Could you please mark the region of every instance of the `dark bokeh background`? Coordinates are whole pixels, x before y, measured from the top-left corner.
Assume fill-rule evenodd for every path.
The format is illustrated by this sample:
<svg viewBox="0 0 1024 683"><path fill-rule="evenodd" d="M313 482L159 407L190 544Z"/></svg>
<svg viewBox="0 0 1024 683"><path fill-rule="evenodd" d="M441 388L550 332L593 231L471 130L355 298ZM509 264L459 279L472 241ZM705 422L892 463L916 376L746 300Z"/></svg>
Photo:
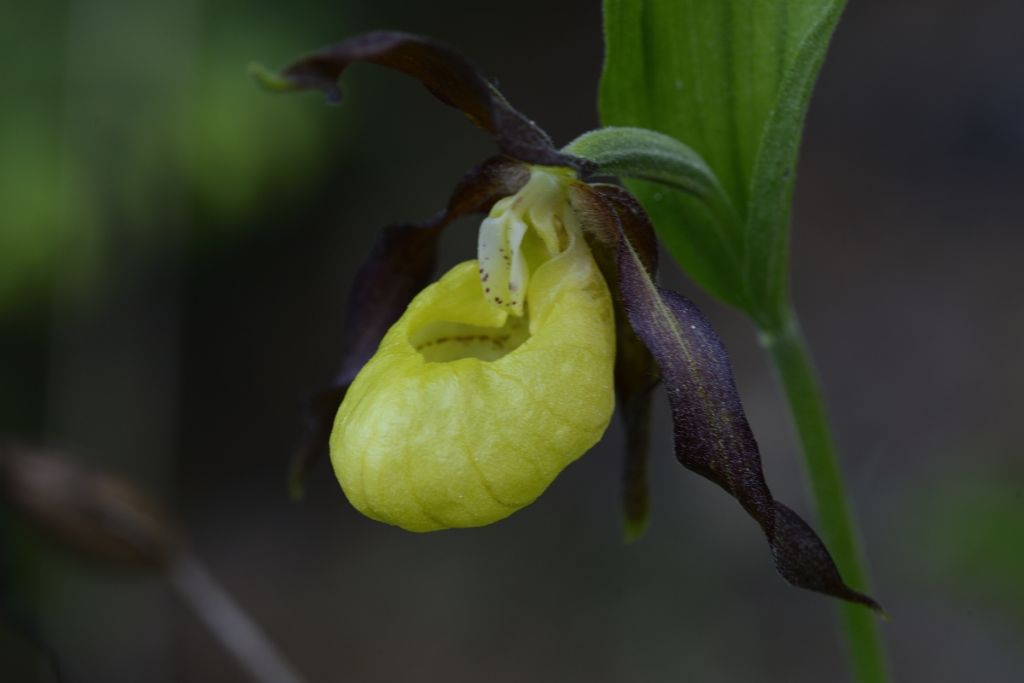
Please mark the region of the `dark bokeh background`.
<svg viewBox="0 0 1024 683"><path fill-rule="evenodd" d="M319 45L371 28L397 28L435 35L471 55L515 103L563 142L596 125L595 98L601 55L599 6L595 1L294 3L71 1L8 6L0 31L4 102L0 116L0 433L57 444L134 478L167 499L187 522L197 553L310 681L840 681L845 677L832 603L779 580L757 529L730 498L674 463L665 406L658 403L652 470L653 520L647 536L629 548L621 543L618 516L619 429L563 474L536 505L486 529L414 535L365 520L349 507L325 464L316 471L305 503L289 503L284 478L287 457L300 432L303 400L336 370L342 310L352 274L379 225L432 214L464 170L491 152L488 139L404 79L370 66L352 69L343 108L327 108L317 96L268 96L251 85L244 68L254 58L275 66ZM1024 178L1024 10L1014 0L867 2L852 2L837 35L810 113L796 197L793 253L795 293L821 371L879 598L894 618L882 628L898 681L1016 681L1024 677L1024 399L1021 185ZM23 546L19 582L74 681L244 681L243 674L163 581L81 565L48 546ZM748 324L670 272L666 279L701 302L726 339L773 490L782 500L812 517L792 428L780 390ZM0 679L48 680L28 646L0 625ZM459 223L445 238L445 265L473 255L474 224Z"/></svg>

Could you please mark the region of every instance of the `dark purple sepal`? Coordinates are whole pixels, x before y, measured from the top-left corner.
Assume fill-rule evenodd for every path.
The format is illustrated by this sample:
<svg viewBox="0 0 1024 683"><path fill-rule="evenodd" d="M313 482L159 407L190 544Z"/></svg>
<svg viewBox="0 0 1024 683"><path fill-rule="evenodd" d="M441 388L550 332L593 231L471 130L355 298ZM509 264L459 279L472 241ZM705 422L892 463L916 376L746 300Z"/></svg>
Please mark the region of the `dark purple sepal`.
<svg viewBox="0 0 1024 683"><path fill-rule="evenodd" d="M648 463L650 446L651 405L654 391L659 379L658 371L652 357L649 366L641 359L618 353L616 359L615 375L618 406L625 430L626 444L626 456L624 460L622 497L624 536L627 542L635 541L643 534L648 525L649 511ZM646 382L634 382L623 380L628 374L632 379L645 378Z"/></svg>
<svg viewBox="0 0 1024 683"><path fill-rule="evenodd" d="M649 502L648 471L652 392L661 378L657 365L647 348L630 327L617 283L618 277L612 236L590 234L590 244L593 255L612 293L615 317L616 337L616 353L614 374L617 409L625 431L625 456L623 462L622 497L623 532L626 542L633 542L643 534L648 524L650 507ZM605 221L586 216L589 202L574 189L569 193L574 209L588 227L607 226Z"/></svg>
<svg viewBox="0 0 1024 683"><path fill-rule="evenodd" d="M305 478L311 468L325 453L334 418L349 386L363 366L375 352L385 333L396 322L412 299L431 282L434 275L438 239L446 226L461 216L487 212L497 201L518 191L528 181L530 172L527 165L506 156L495 156L468 172L455 188L445 209L426 221L388 226L380 232L374 246L356 274L348 301L343 332L341 370L331 384L316 394L310 401L306 433L291 458L289 470L289 489L293 498L301 498Z"/></svg>
<svg viewBox="0 0 1024 683"><path fill-rule="evenodd" d="M618 269L618 284L629 323L657 361L667 392L672 415L676 458L685 466L715 483L735 497L761 527L767 539L779 573L793 585L861 604L881 612L875 600L846 586L828 552L814 531L794 512L773 498L764 478L758 447L746 418L731 372L729 358L719 337L697 307L685 297L656 285L656 240L649 219L637 200L617 185L591 186L592 216L603 214L607 222L615 225L619 237L615 247Z"/></svg>
<svg viewBox="0 0 1024 683"><path fill-rule="evenodd" d="M418 80L440 101L463 112L475 124L493 135L501 152L528 163L570 167L584 174L591 172L596 166L584 159L563 153L556 149L547 133L508 103L498 90L464 57L446 45L425 37L394 31L375 31L352 37L306 56L286 67L278 75L257 71L256 76L264 86L274 90L321 90L330 102L339 102L342 94L337 81L349 65L356 62L367 62L395 70Z"/></svg>

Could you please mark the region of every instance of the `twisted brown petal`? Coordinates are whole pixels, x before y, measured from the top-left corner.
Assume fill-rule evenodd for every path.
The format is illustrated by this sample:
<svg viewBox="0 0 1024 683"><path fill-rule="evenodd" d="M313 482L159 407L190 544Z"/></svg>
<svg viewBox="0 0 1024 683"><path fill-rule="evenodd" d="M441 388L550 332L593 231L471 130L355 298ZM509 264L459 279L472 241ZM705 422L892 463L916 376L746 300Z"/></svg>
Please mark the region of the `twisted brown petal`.
<svg viewBox="0 0 1024 683"><path fill-rule="evenodd" d="M640 204L624 190L612 185L578 186L574 199L587 209L581 214L590 222L602 221L606 224L595 233L613 236L618 270L618 285L630 325L659 364L673 417L675 452L678 460L686 467L712 481L735 497L765 532L778 572L793 585L861 604L880 612L882 608L871 598L846 586L826 548L810 526L789 508L774 499L764 479L758 446L749 426L732 376L729 358L717 334L697 307L689 299L656 285L656 244L652 226Z"/></svg>
<svg viewBox="0 0 1024 683"><path fill-rule="evenodd" d="M340 102L341 92L338 81L345 69L354 62L368 62L395 70L418 80L440 101L463 112L475 124L493 135L501 152L528 163L570 167L584 173L595 167L591 162L558 151L547 134L532 121L513 107L501 94L468 60L451 48L429 38L395 31L377 31L358 35L305 56L274 75L260 70L255 73L263 85L274 90L321 90L330 102Z"/></svg>
<svg viewBox="0 0 1024 683"><path fill-rule="evenodd" d="M615 310L616 341L615 386L618 410L625 432L625 456L623 465L622 504L624 535L626 541L631 542L640 537L646 529L649 516L648 465L650 433L651 405L654 390L661 378L655 360L630 326L618 284L618 275L613 249L599 237L591 241L591 249L612 293ZM590 225L595 225L594 220L588 220L585 206L575 205L576 213L584 212L584 220Z"/></svg>

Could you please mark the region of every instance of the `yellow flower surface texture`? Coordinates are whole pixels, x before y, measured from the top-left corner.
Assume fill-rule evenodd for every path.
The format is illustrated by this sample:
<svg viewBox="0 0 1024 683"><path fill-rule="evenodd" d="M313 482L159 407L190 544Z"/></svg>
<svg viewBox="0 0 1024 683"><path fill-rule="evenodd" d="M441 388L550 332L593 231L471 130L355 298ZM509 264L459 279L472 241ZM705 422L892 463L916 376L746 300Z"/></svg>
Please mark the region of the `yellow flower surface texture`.
<svg viewBox="0 0 1024 683"><path fill-rule="evenodd" d="M611 296L566 198L568 184L576 181L566 172L535 167L525 188L496 204L480 229L479 260L461 263L419 294L385 336L375 354L353 382L337 414L329 444L336 475L349 501L366 516L416 532L487 525L533 502L564 468L592 447L604 435L614 407L613 374L616 341Z"/></svg>

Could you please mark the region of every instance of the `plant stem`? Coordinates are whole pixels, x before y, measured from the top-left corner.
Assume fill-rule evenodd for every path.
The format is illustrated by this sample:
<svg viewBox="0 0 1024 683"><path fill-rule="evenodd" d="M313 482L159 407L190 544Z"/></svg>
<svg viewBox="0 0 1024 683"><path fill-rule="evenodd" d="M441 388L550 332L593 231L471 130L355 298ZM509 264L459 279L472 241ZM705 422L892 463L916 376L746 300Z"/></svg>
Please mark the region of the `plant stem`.
<svg viewBox="0 0 1024 683"><path fill-rule="evenodd" d="M302 678L249 614L238 604L197 557L186 554L171 571L171 581L178 594L226 650L234 656L241 667L258 683L304 683Z"/></svg>
<svg viewBox="0 0 1024 683"><path fill-rule="evenodd" d="M761 343L770 354L784 387L802 445L806 468L815 500L824 539L844 579L853 589L868 591L867 573L858 546L858 541L827 417L819 381L795 313L790 309L777 331L761 331ZM883 683L889 679L885 656L877 627L879 619L868 609L859 605L844 603L840 607L854 680L860 683Z"/></svg>

